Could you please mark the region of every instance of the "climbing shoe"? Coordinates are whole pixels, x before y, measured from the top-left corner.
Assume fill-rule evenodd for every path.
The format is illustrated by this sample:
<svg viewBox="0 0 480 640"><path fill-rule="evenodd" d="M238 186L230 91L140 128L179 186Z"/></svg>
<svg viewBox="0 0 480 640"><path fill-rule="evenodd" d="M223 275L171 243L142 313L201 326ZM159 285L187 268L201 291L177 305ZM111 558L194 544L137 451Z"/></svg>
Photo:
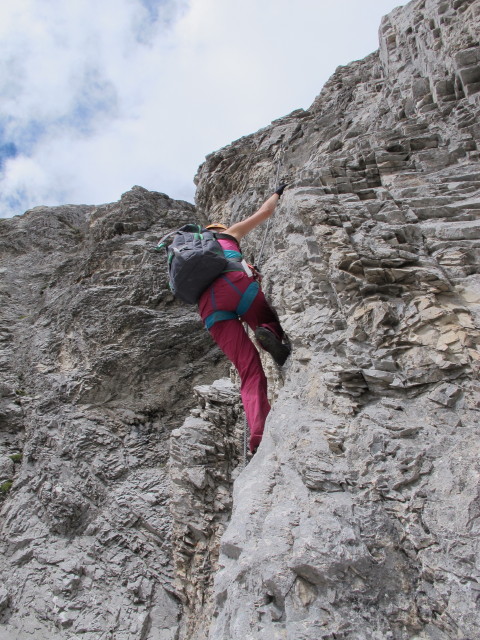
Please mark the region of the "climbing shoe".
<svg viewBox="0 0 480 640"><path fill-rule="evenodd" d="M291 350L290 346L281 342L271 331L263 327L258 327L255 331L255 337L260 344L272 357L279 366L283 365L290 354Z"/></svg>

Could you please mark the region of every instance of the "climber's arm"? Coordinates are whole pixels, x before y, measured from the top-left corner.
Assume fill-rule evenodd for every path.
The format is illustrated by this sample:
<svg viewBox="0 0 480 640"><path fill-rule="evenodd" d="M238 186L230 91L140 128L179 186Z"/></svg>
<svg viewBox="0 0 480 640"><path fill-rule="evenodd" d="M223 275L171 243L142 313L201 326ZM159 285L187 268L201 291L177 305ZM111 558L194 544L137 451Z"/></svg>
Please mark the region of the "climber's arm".
<svg viewBox="0 0 480 640"><path fill-rule="evenodd" d="M276 205L284 190L286 185L282 184L262 205L256 212L244 220L234 224L226 230L226 233L234 237L239 241L247 234L272 215L275 209Z"/></svg>
<svg viewBox="0 0 480 640"><path fill-rule="evenodd" d="M226 230L226 233L234 237L239 241L247 234L272 215L280 196L276 192L271 196L270 196L256 212L244 220L236 223Z"/></svg>

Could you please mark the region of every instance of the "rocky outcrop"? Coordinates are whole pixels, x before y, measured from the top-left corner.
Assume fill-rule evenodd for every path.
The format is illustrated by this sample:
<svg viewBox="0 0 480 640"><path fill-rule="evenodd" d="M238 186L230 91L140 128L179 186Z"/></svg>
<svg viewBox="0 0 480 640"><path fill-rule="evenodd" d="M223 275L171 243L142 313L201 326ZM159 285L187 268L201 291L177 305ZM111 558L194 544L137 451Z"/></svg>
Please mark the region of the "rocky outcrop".
<svg viewBox="0 0 480 640"><path fill-rule="evenodd" d="M197 317L196 310L177 304L167 289L164 258L152 250L160 236L193 219L194 206L137 187L123 196L119 203L97 207L38 208L11 220L1 220L2 320L1 330L0 467L2 494L0 577L0 637L10 640L66 638L164 640L177 638L181 604L174 584L168 467L170 432L181 425L188 410L195 405L191 386L209 382L226 371L224 364Z"/></svg>
<svg viewBox="0 0 480 640"><path fill-rule="evenodd" d="M228 379L220 379L209 385L202 385L195 388L198 405L180 428L172 432L170 451L170 476L173 487L170 504L172 518L173 566L176 588L184 608L180 630L180 637L191 638L207 638L211 620L213 579L218 569L219 542L231 515L233 479L248 460L243 458L244 420L238 388Z"/></svg>
<svg viewBox="0 0 480 640"><path fill-rule="evenodd" d="M479 637L479 539L480 285L479 41L480 0L414 0L382 20L379 51L336 71L309 110L297 111L209 156L197 174L197 207L136 187L115 204L91 207L38 208L11 220L0 220L1 318L0 441L1 528L0 633L12 640L40 639L193 640L372 640L472 640ZM290 182L265 237L263 228L251 233L243 247L249 259L263 253L264 289L276 307L293 346L293 354L281 372L264 357L273 405L261 447L246 467L242 458L243 416L235 384L225 377L229 370L192 310L175 302L167 289L163 259L151 250L160 235L193 219L235 221L255 210L272 191L277 177Z"/></svg>
<svg viewBox="0 0 480 640"><path fill-rule="evenodd" d="M480 1L415 0L382 20L379 52L336 71L310 109L294 113L208 157L197 176L197 205L212 217L239 220L271 191L276 174L287 176L290 184L272 223L265 246L265 286L295 347L282 379L269 377L276 399L259 452L235 483L233 516L221 543L220 568L215 580L215 607L210 640L254 638L309 640L338 638L453 639L480 638L478 609L479 430L480 191L479 136L480 86L479 65ZM261 229L245 245L250 258L257 255L264 236Z"/></svg>

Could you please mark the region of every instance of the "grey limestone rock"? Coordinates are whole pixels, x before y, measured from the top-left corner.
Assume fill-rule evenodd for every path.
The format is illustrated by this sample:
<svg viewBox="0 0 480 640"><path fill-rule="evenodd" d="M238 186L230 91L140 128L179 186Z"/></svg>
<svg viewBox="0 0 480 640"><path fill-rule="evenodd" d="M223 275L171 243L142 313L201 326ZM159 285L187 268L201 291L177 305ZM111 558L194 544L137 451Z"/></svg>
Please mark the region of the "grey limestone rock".
<svg viewBox="0 0 480 640"><path fill-rule="evenodd" d="M170 478L173 488L171 493L170 508L172 516L173 566L177 591L184 607L180 636L187 638L206 638L211 620L213 579L218 569L219 541L225 529L231 514L233 481L244 462L240 458L244 433L244 421L238 389L229 379L220 379L209 385L195 386L195 393L199 403L181 427L172 432L170 448Z"/></svg>
<svg viewBox="0 0 480 640"><path fill-rule="evenodd" d="M187 309L174 300L166 285L165 258L152 250L160 236L195 218L194 206L136 186L117 203L95 207L38 208L1 223L2 368L0 431L0 472L2 485L1 548L0 637L11 640L113 637L128 640L175 640L182 606L174 585L169 504L170 490L167 467L170 435L194 404L192 387L199 382L207 383L226 370L192 307Z"/></svg>
<svg viewBox="0 0 480 640"><path fill-rule="evenodd" d="M220 544L220 567L214 584L214 614L209 640L266 639L310 640L353 639L472 639L480 636L478 608L479 420L479 297L480 293L478 219L480 187L479 138L480 88L478 70L480 7L479 1L415 0L382 19L379 51L336 71L309 110L294 113L208 157L197 175L197 207L225 220L237 220L273 191L275 174L288 176L288 183L265 242L264 285L293 344L293 354L280 376L267 364L274 403L260 450L235 482L232 517ZM244 245L249 258L257 255L265 232L259 228Z"/></svg>
<svg viewBox="0 0 480 640"><path fill-rule="evenodd" d="M114 205L38 208L12 220L0 220L1 321L0 326L0 476L1 488L0 629L9 639L234 640L472 640L479 638L480 406L480 267L479 43L480 0L414 0L381 20L379 51L337 70L309 109L296 111L208 156L197 174L197 208L136 186ZM281 371L262 354L273 404L261 446L245 469L242 459L242 412L236 384L225 377L229 367L200 324L194 309L177 304L167 289L163 265L150 249L160 235L197 217L234 222L254 211L273 190L276 174L289 181L266 237L261 227L247 237L243 250L254 261L263 245L263 286L292 342L293 353Z"/></svg>

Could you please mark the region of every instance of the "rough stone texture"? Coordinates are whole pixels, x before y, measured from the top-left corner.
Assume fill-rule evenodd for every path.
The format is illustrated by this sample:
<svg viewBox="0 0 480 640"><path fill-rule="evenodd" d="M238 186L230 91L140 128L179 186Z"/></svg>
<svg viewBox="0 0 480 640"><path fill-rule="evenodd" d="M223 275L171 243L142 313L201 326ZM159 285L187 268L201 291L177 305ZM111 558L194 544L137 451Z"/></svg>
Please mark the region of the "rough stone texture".
<svg viewBox="0 0 480 640"><path fill-rule="evenodd" d="M172 432L170 451L170 476L173 486L170 508L172 516L173 564L176 588L187 614L183 616L180 634L182 638L207 638L212 613L212 593L213 579L218 567L219 542L231 514L233 478L238 474L244 431L244 421L238 389L229 379L221 379L212 384L194 387L199 404L185 421L181 428ZM241 467L247 461L241 460Z"/></svg>
<svg viewBox="0 0 480 640"><path fill-rule="evenodd" d="M241 461L242 415L235 387L224 378L225 362L202 329L194 310L175 303L167 289L162 261L150 248L161 234L193 219L193 206L136 187L115 204L98 207L39 208L12 220L0 220L1 319L0 330L0 478L1 490L0 635L11 640L85 638L89 640L475 640L480 637L479 521L480 303L479 0L415 0L382 20L379 51L336 71L310 109L295 112L209 156L197 175L199 219L236 221L254 210L271 193L277 173L290 181L270 228L263 256L264 288L278 310L295 349L282 372L265 359L273 405L262 446L244 471ZM248 257L258 256L264 230L259 228L244 245Z"/></svg>
<svg viewBox="0 0 480 640"><path fill-rule="evenodd" d="M177 637L181 606L173 581L168 467L170 432L182 424L186 411L194 405L192 385L209 382L225 371L225 364L198 319L196 310L176 303L166 287L165 258L152 250L160 235L193 219L194 206L136 186L117 203L98 207L37 208L20 217L0 221L1 317L0 450L1 517L0 594L0 637L5 640L56 639L172 640Z"/></svg>
<svg viewBox="0 0 480 640"><path fill-rule="evenodd" d="M336 71L310 109L294 113L208 157L197 175L197 206L214 218L237 221L270 194L277 171L291 182L275 215L265 247L265 285L295 348L282 379L270 376L276 402L267 422L267 434L256 456L235 483L233 516L221 542L220 569L216 577L211 640L429 639L436 640L480 638L480 568L479 564L480 466L480 352L479 348L480 304L480 168L478 147L480 135L480 1L415 0L382 19L379 52ZM250 258L258 253L264 230L257 230L245 245Z"/></svg>

